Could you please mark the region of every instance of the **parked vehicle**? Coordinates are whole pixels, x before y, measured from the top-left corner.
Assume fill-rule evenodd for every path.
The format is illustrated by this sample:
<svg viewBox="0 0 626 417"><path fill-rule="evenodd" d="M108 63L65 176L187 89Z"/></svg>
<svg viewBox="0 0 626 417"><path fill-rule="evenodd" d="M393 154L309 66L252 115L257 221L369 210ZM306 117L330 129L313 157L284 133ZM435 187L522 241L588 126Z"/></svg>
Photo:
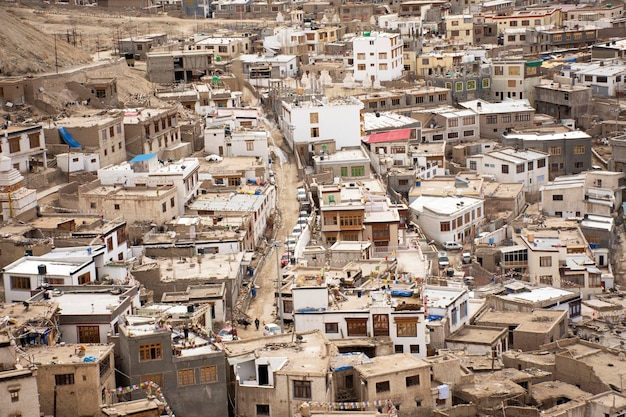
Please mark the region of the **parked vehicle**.
<svg viewBox="0 0 626 417"><path fill-rule="evenodd" d="M303 228L303 226L299 224L296 224L292 230L292 231L291 235L297 238L298 237L302 234Z"/></svg>
<svg viewBox="0 0 626 417"><path fill-rule="evenodd" d="M290 256L288 252L284 252L282 255L281 260L281 266L283 267L287 266L290 262Z"/></svg>
<svg viewBox="0 0 626 417"><path fill-rule="evenodd" d="M451 241L445 241L442 246L446 249L449 250L458 250L462 249L463 246L457 242Z"/></svg>
<svg viewBox="0 0 626 417"><path fill-rule="evenodd" d="M472 257L471 253L469 252L463 252L462 255L462 260L464 264L468 264L471 263Z"/></svg>
<svg viewBox="0 0 626 417"><path fill-rule="evenodd" d="M442 251L443 252L439 252L438 261L439 266L442 268L449 266L449 259L446 252Z"/></svg>
<svg viewBox="0 0 626 417"><path fill-rule="evenodd" d="M303 188L298 188L297 191L297 197L298 201L304 201L308 200L307 194L305 189Z"/></svg>
<svg viewBox="0 0 626 417"><path fill-rule="evenodd" d="M236 335L236 330L232 327L223 327L219 332L217 336L218 341L224 341L224 342L236 340L237 336Z"/></svg>
<svg viewBox="0 0 626 417"><path fill-rule="evenodd" d="M273 323L269 323L264 326L263 331L263 335L266 336L272 335L279 334L281 333L281 329L278 325Z"/></svg>

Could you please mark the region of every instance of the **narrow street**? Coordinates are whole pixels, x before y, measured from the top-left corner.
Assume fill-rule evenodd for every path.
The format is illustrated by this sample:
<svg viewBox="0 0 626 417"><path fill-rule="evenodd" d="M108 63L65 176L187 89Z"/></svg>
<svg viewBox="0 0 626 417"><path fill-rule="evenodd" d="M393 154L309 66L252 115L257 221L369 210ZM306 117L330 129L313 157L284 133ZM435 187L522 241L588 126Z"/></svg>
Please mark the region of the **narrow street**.
<svg viewBox="0 0 626 417"><path fill-rule="evenodd" d="M279 271L277 271L276 250L280 258L284 250L283 241L290 233L297 220L299 209L299 204L296 198L296 190L299 180L293 156L284 143L281 131L273 125L271 143L274 150L276 160L273 161L273 169L276 174L276 181L278 210L275 220L275 227L277 231L275 238L281 245L277 248L271 248L260 270L255 272L256 297L252 298L247 313L252 320L258 318L261 323L260 329L257 333L253 324L246 329L238 326L238 335L243 339L247 339L262 336L263 323L272 323L277 322L275 292Z"/></svg>

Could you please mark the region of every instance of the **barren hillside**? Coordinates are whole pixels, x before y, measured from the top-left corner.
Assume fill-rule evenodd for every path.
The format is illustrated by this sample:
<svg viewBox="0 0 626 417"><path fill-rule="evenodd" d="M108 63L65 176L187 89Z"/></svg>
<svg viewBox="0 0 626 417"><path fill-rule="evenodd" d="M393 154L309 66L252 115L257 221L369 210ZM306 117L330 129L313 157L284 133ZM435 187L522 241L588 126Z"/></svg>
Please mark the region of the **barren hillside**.
<svg viewBox="0 0 626 417"><path fill-rule="evenodd" d="M10 7L0 7L0 68L2 75L21 75L55 71L55 40L53 35L48 35L32 25L26 17L18 17ZM57 36L56 47L56 58L59 68L83 64L91 62L91 55L69 44L59 36Z"/></svg>

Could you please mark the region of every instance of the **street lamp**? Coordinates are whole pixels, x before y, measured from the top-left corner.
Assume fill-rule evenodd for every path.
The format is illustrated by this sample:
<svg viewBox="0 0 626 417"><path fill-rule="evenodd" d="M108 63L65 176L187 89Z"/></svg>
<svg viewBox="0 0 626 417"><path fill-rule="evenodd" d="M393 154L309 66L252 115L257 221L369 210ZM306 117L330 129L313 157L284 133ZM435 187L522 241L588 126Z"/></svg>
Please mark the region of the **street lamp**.
<svg viewBox="0 0 626 417"><path fill-rule="evenodd" d="M283 308L282 301L281 285L282 281L282 275L280 261L279 249L282 244L278 241L274 241L273 245L275 250L276 256L277 278L276 290L278 297L277 306L280 323L281 334L285 333L284 332Z"/></svg>

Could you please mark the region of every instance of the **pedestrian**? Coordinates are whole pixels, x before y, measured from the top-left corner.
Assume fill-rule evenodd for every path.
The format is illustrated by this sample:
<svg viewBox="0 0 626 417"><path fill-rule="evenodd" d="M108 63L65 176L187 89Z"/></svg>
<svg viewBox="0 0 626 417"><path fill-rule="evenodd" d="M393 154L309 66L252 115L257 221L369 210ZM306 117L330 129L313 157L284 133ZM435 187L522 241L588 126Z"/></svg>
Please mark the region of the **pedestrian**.
<svg viewBox="0 0 626 417"><path fill-rule="evenodd" d="M260 322L258 318L255 318L254 322L257 332L259 329Z"/></svg>

